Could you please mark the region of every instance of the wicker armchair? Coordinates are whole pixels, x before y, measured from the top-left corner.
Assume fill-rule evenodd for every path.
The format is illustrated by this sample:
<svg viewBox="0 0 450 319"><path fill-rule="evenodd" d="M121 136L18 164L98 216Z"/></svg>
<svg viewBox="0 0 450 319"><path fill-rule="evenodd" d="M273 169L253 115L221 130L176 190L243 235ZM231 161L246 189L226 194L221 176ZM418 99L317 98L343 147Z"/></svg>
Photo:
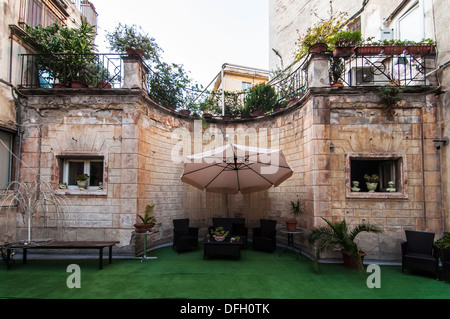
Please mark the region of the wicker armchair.
<svg viewBox="0 0 450 319"><path fill-rule="evenodd" d="M193 248L198 248L198 228L193 227L189 227L189 218L183 219L173 219L173 248L179 252L187 250Z"/></svg>
<svg viewBox="0 0 450 319"><path fill-rule="evenodd" d="M439 273L439 250L434 245L434 240L435 234L430 232L426 232L406 230L405 233L406 237L406 241L401 243L402 255L402 272L403 274L405 269L417 270L427 272L433 274L437 280L438 279Z"/></svg>
<svg viewBox="0 0 450 319"><path fill-rule="evenodd" d="M450 248L441 248L440 251L441 260L442 264L442 280L445 281L450 281Z"/></svg>
<svg viewBox="0 0 450 319"><path fill-rule="evenodd" d="M255 250L259 250L263 251L272 252L276 249L276 220L260 219L260 227L253 228L253 237L252 248Z"/></svg>

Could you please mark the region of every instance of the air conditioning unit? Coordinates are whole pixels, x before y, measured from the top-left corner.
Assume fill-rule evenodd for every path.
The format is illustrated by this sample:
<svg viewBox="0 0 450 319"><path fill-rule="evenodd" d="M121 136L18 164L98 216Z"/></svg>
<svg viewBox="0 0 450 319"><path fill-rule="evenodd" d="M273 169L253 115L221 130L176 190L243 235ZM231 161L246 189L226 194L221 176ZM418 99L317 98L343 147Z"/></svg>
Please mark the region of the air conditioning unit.
<svg viewBox="0 0 450 319"><path fill-rule="evenodd" d="M371 86L374 85L374 74L371 72L370 67L352 67L349 71L348 77L350 81L350 86L362 86L367 85Z"/></svg>

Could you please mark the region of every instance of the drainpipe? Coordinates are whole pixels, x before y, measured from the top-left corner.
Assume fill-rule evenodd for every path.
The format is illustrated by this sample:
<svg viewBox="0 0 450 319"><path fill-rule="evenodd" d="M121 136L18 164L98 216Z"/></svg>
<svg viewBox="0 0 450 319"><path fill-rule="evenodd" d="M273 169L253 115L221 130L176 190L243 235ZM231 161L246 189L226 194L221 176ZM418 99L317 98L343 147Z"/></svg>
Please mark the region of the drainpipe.
<svg viewBox="0 0 450 319"><path fill-rule="evenodd" d="M426 202L425 198L426 194L425 189L425 167L424 162L425 162L424 141L424 136L423 117L423 113L424 111L422 107L420 126L421 124L421 146L422 166L422 200L423 206L424 226L424 230L427 231L427 217Z"/></svg>
<svg viewBox="0 0 450 319"><path fill-rule="evenodd" d="M225 113L225 106L224 89L224 73L225 63L222 67L221 72L221 80L222 96L222 115L226 114Z"/></svg>

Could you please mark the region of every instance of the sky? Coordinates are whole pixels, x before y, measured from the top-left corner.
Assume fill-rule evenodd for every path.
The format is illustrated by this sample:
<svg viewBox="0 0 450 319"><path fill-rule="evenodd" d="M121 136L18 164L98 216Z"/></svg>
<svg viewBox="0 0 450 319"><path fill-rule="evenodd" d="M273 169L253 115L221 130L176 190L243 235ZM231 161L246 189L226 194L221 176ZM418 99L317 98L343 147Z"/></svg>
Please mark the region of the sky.
<svg viewBox="0 0 450 319"><path fill-rule="evenodd" d="M98 33L96 42L100 53L106 53L111 51L105 38L106 32L112 32L119 23L140 26L151 37L155 38L156 43L163 49L162 57L164 62L182 64L191 78L205 88L221 70L222 65L226 63L268 70L269 66L269 0L124 0L92 0L98 14Z"/></svg>

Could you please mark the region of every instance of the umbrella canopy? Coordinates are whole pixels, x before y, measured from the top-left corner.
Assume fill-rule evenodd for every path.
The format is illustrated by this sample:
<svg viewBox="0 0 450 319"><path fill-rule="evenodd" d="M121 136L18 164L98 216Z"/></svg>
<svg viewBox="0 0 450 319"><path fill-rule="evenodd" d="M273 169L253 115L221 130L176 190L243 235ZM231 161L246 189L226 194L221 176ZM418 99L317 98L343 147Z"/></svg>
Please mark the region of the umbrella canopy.
<svg viewBox="0 0 450 319"><path fill-rule="evenodd" d="M244 194L264 190L273 186L277 186L292 175L293 171L286 160L281 150L268 149L245 146L233 144L229 144L223 147L190 156L188 156L181 179L184 182L200 189L218 193L229 193L234 194L240 192Z"/></svg>

